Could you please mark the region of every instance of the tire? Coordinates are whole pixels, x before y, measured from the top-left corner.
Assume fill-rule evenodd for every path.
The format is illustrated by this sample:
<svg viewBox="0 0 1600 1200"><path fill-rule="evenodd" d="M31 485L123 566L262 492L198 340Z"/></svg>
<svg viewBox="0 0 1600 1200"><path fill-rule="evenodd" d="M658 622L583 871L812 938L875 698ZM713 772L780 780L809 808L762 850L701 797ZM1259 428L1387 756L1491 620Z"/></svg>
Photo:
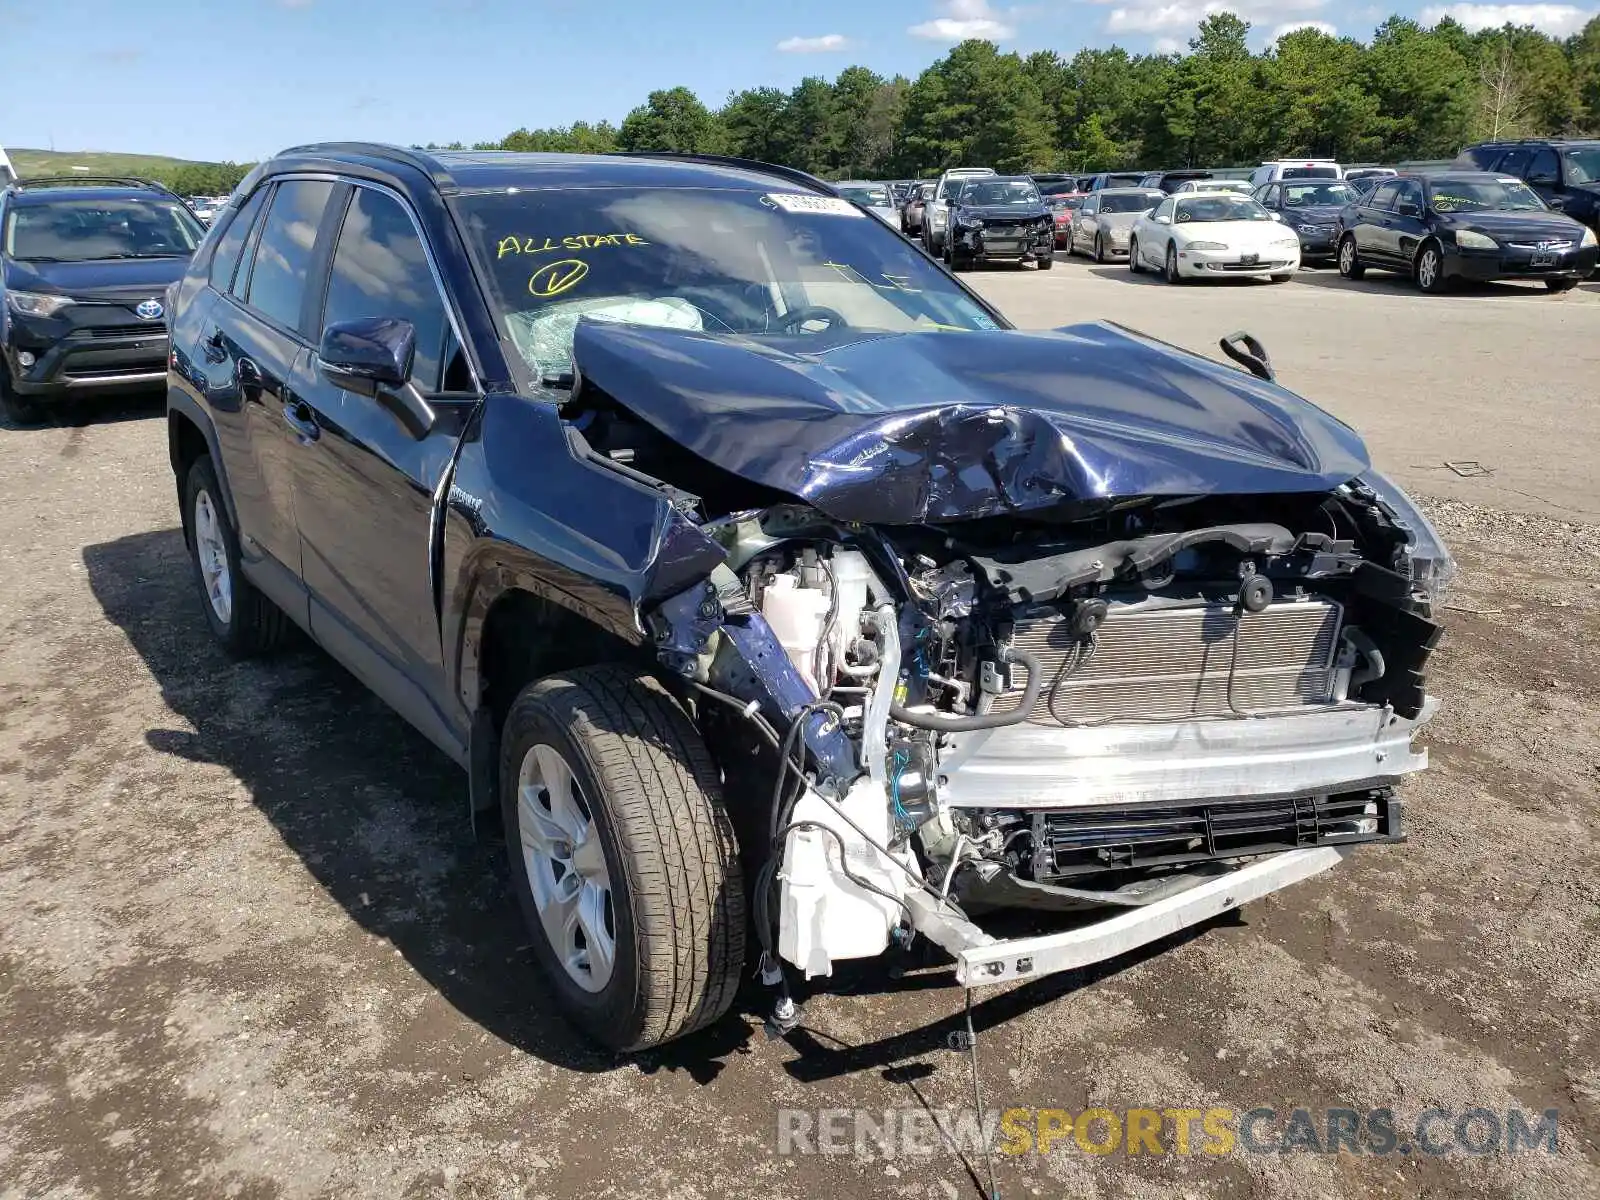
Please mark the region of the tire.
<svg viewBox="0 0 1600 1200"><path fill-rule="evenodd" d="M1093 255L1094 261L1098 264L1104 264L1106 261L1102 237L1097 233L1095 239Z"/></svg>
<svg viewBox="0 0 1600 1200"><path fill-rule="evenodd" d="M1419 288L1424 292L1430 294L1439 294L1446 290L1448 282L1445 278L1442 253L1434 243L1426 243L1419 252L1414 267L1414 275Z"/></svg>
<svg viewBox="0 0 1600 1200"><path fill-rule="evenodd" d="M1036 260L1037 268L1042 271L1052 270L1055 263L1053 251L1040 257Z"/></svg>
<svg viewBox="0 0 1600 1200"><path fill-rule="evenodd" d="M17 394L11 387L4 368L0 366L0 410L9 421L18 426L25 426L38 423L42 418L42 413L38 404Z"/></svg>
<svg viewBox="0 0 1600 1200"><path fill-rule="evenodd" d="M1339 273L1342 277L1355 281L1362 280L1367 270L1360 258L1353 235L1346 234L1339 244L1337 259Z"/></svg>
<svg viewBox="0 0 1600 1200"><path fill-rule="evenodd" d="M1130 239L1129 260L1129 271L1134 274L1141 274L1144 269L1140 259L1139 244L1136 237Z"/></svg>
<svg viewBox="0 0 1600 1200"><path fill-rule="evenodd" d="M203 612L217 641L235 658L249 658L268 653L282 642L287 632L287 616L240 573L238 538L230 523L210 456L202 456L191 465L184 480L184 529Z"/></svg>
<svg viewBox="0 0 1600 1200"><path fill-rule="evenodd" d="M1546 279L1544 282L1546 289L1553 293L1563 293L1571 290L1577 286L1579 281L1575 279Z"/></svg>
<svg viewBox="0 0 1600 1200"><path fill-rule="evenodd" d="M513 884L536 954L564 1015L597 1042L616 1051L633 1052L665 1043L713 1023L727 1012L741 983L746 935L745 895L735 835L722 801L719 771L693 724L658 680L620 665L600 665L548 677L522 689L506 719L501 740L500 775L503 816ZM556 950L541 912L548 912L567 873L580 881L569 908L578 921L566 930L574 945ZM538 807L562 829L586 829L589 837L551 844L568 851L569 871L556 872L557 859L541 858ZM613 943L610 965L590 955L608 931ZM585 924L595 924L600 935L577 946ZM605 901L591 899L600 884L596 864L604 869ZM568 784L562 819L556 817L561 780ZM568 773L545 770L552 750ZM536 880L544 896L544 910L534 891Z"/></svg>
<svg viewBox="0 0 1600 1200"><path fill-rule="evenodd" d="M1164 281L1171 285L1176 285L1182 283L1182 277L1179 271L1175 244L1169 243L1165 257L1164 272Z"/></svg>

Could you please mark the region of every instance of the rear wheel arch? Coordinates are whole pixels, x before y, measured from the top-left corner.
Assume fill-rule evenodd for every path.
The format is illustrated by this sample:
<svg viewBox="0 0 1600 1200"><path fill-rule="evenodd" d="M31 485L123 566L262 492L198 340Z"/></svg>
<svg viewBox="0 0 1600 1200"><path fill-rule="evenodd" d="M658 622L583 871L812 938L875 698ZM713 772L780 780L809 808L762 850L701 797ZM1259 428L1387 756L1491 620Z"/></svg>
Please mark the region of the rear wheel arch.
<svg viewBox="0 0 1600 1200"><path fill-rule="evenodd" d="M236 531L240 528L225 464L209 424L197 411L191 411L192 405L169 400L168 417L169 455L187 534L189 517L185 503L187 474L194 463L203 457L210 457L221 494L221 500L230 523Z"/></svg>

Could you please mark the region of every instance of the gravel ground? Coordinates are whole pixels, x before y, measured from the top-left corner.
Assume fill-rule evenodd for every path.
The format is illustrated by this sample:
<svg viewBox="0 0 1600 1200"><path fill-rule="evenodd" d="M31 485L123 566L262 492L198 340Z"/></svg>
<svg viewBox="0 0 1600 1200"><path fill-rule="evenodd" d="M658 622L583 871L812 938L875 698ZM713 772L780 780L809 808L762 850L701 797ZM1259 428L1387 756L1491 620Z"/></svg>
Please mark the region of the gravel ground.
<svg viewBox="0 0 1600 1200"><path fill-rule="evenodd" d="M799 1196L979 1197L983 1163L945 1150L926 1156L779 1156L778 1108L940 1109L969 1103L968 1059L944 1048L963 1006L948 974L856 967L806 1001L804 1028L788 1041L766 1039L751 1001L715 1029L662 1051L619 1062L589 1049L551 1012L511 903L496 842L469 827L463 778L421 739L312 647L264 663L232 664L210 644L180 539L159 410L131 405L34 431L0 430L0 496L10 517L0 558L0 1197L278 1197ZM1431 682L1446 706L1427 732L1435 766L1405 789L1409 843L1362 849L1338 869L1126 960L981 996L975 1011L985 1103L999 1107L1393 1107L1403 1124L1426 1107L1561 1110L1558 1153L1085 1155L1071 1144L998 1162L1003 1197L1572 1197L1600 1195L1600 772L1600 530L1448 498L1430 505L1462 564Z"/></svg>

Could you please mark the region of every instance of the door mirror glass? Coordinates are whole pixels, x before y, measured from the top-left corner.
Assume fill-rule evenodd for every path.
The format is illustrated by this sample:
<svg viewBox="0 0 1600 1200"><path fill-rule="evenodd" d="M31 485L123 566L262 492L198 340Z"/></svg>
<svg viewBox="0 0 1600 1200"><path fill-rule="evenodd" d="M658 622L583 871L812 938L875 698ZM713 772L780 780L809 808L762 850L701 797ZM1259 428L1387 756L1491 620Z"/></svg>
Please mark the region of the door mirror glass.
<svg viewBox="0 0 1600 1200"><path fill-rule="evenodd" d="M1413 217L1420 215L1421 208L1415 201L1407 200L1403 200L1399 202L1396 210L1399 215Z"/></svg>
<svg viewBox="0 0 1600 1200"><path fill-rule="evenodd" d="M346 390L373 397L382 388L400 388L410 379L416 351L416 331L410 322L392 318L365 318L329 324L324 332L319 352L322 371L335 383Z"/></svg>
<svg viewBox="0 0 1600 1200"><path fill-rule="evenodd" d="M1154 220L1158 223L1165 225L1171 224L1171 218L1166 215L1155 215Z"/></svg>

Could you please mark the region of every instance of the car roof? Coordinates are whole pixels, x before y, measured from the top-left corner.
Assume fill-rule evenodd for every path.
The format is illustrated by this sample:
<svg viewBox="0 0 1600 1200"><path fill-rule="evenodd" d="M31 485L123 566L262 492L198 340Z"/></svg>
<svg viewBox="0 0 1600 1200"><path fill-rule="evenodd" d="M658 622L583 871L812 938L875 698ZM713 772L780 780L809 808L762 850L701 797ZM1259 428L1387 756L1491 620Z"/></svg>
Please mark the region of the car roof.
<svg viewBox="0 0 1600 1200"><path fill-rule="evenodd" d="M1467 150L1491 147L1503 147L1508 148L1520 145L1538 146L1547 145L1555 147L1588 146L1600 146L1600 138L1587 137L1571 138L1543 138L1491 140L1476 143L1466 148Z"/></svg>
<svg viewBox="0 0 1600 1200"><path fill-rule="evenodd" d="M393 178L408 171L421 172L444 194L529 189L586 187L711 188L754 191L800 187L828 194L832 186L804 172L791 168L724 156L643 153L591 155L480 150L446 151L416 150L376 143L320 143L285 149L257 170L273 175L299 170L331 170Z"/></svg>
<svg viewBox="0 0 1600 1200"><path fill-rule="evenodd" d="M144 199L170 202L178 198L164 191L138 187L94 186L52 186L45 188L28 188L24 179L24 186L11 188L12 203L20 207L44 204L58 200Z"/></svg>
<svg viewBox="0 0 1600 1200"><path fill-rule="evenodd" d="M1101 188L1098 195L1165 195L1157 189L1142 187Z"/></svg>
<svg viewBox="0 0 1600 1200"><path fill-rule="evenodd" d="M1471 170L1447 170L1428 174L1404 174L1395 178L1425 183L1435 183L1443 181L1476 182L1494 182L1515 178L1502 172ZM1384 182L1393 182L1393 179L1385 179Z"/></svg>

